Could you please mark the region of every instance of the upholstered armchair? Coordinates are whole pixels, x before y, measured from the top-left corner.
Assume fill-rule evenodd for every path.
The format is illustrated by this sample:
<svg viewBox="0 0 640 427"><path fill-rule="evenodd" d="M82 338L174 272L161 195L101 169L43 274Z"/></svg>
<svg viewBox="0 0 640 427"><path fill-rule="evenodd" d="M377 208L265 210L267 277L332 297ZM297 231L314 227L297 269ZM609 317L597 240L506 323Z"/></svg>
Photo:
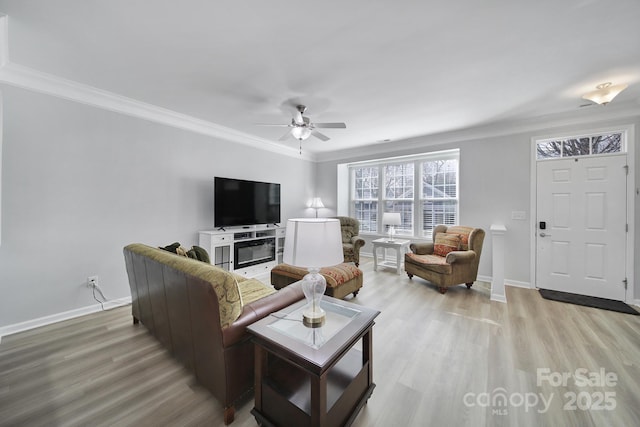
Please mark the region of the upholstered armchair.
<svg viewBox="0 0 640 427"><path fill-rule="evenodd" d="M478 267L485 233L483 229L461 226L455 226L437 225L433 231L433 242L427 243L414 243L410 245L411 251L405 255L405 270L410 280L415 275L424 279L436 285L442 294L446 293L448 287L464 284L470 289L477 276Z"/></svg>
<svg viewBox="0 0 640 427"><path fill-rule="evenodd" d="M360 248L366 243L359 235L360 224L358 220L350 217L339 216L334 218L336 218L340 221L342 236L342 242L344 257L344 262L354 262L355 266L359 266L360 254Z"/></svg>

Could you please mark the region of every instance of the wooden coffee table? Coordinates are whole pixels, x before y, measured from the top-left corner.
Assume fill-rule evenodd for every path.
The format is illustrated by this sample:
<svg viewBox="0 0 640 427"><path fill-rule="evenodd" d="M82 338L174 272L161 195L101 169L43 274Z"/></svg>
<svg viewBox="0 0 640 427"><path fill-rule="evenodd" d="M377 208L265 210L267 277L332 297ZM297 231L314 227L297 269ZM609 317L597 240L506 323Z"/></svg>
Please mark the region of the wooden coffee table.
<svg viewBox="0 0 640 427"><path fill-rule="evenodd" d="M306 305L306 300L302 300L247 327L255 343L255 405L252 411L259 425L276 426L347 426L351 424L372 393L375 386L372 379L372 328L379 311L325 296L320 304L327 313L325 325L315 328L306 327L302 322L302 312Z"/></svg>

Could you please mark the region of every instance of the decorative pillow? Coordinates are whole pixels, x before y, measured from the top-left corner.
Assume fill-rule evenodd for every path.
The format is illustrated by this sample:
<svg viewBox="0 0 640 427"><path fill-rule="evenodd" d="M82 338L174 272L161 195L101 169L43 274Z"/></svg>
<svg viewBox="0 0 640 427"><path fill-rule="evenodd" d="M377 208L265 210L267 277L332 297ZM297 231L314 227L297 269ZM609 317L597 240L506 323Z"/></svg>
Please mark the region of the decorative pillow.
<svg viewBox="0 0 640 427"><path fill-rule="evenodd" d="M439 256L446 257L449 252L459 250L461 242L461 239L460 235L447 233L437 233L435 238L434 247L434 254Z"/></svg>
<svg viewBox="0 0 640 427"><path fill-rule="evenodd" d="M207 251L203 248L195 245L188 251L187 250L187 255L188 257L196 259L206 263L210 263L210 258Z"/></svg>
<svg viewBox="0 0 640 427"><path fill-rule="evenodd" d="M181 246L179 242L175 242L171 244L164 247L160 247L158 248L172 253L177 254L177 249Z"/></svg>
<svg viewBox="0 0 640 427"><path fill-rule="evenodd" d="M469 250L469 237L471 233L474 229L473 227L461 226L452 226L447 229L447 233L458 234L461 236L460 250Z"/></svg>

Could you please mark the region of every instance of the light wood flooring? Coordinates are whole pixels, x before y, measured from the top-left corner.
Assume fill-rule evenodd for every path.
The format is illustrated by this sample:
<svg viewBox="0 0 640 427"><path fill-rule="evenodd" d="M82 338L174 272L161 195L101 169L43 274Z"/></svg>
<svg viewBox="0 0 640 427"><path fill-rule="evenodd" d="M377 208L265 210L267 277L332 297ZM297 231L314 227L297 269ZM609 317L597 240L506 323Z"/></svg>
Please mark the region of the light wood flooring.
<svg viewBox="0 0 640 427"><path fill-rule="evenodd" d="M507 287L507 304L490 301L488 284L477 283L470 291L460 285L441 295L435 287L416 277L412 280L391 270L372 271L372 261L366 259L360 267L365 271L365 286L352 302L380 309L374 330L374 380L378 386L353 425L360 426L640 426L640 317L544 300L535 290ZM4 337L0 345L0 426L222 426L222 407L197 384L140 325L133 326L128 306ZM250 412L252 405L250 397L238 409L233 427L256 426ZM565 385L538 384L537 370L547 370L551 377L569 372ZM609 376L609 386L581 384L582 379L603 372ZM611 376L618 377L613 386Z"/></svg>

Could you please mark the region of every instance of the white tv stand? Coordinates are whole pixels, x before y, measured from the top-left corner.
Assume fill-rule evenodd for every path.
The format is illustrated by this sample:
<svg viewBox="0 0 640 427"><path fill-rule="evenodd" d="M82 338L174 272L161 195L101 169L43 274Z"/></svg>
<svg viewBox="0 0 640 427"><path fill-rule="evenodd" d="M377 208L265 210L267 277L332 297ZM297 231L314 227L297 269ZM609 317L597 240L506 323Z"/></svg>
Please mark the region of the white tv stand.
<svg viewBox="0 0 640 427"><path fill-rule="evenodd" d="M267 273L277 264L282 263L282 259L286 229L276 225L254 225L242 227L230 227L217 230L199 231L199 245L209 252L212 264L229 271L248 277L255 277Z"/></svg>

